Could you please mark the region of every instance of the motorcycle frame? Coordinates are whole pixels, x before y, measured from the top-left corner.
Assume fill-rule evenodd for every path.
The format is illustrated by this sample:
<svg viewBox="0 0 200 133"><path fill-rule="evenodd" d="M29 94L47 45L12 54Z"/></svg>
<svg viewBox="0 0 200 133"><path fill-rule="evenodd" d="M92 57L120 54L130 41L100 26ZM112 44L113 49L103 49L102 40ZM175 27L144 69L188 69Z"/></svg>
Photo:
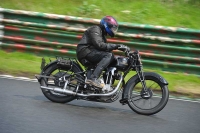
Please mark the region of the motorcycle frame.
<svg viewBox="0 0 200 133"><path fill-rule="evenodd" d="M142 65L139 53L140 52L136 51L130 54L129 52L125 52L126 56L129 57L129 64L127 68L125 69L123 74L121 77L120 81L117 86L119 87L119 86L122 82L122 86L120 90L118 91L114 90L117 98L118 97L119 97L120 92L124 92L122 94L122 99L120 100L121 103L125 103L125 102L121 102L121 100L123 101L125 99L123 98L126 93L126 91L121 89L125 86L125 82L124 79L131 70L131 69L136 71L141 81L144 91L145 94L146 90L146 86L144 77L142 69ZM66 57L62 57L56 56L56 61L51 62L51 60L50 58L50 63L46 65L47 66L44 65L45 61L43 58L42 61L41 67L42 69L42 70L41 75L35 76L37 77L39 82L41 81L41 78L45 78L47 76L41 76L43 75L45 70L51 65L55 63L59 64L58 63L60 60L65 59L69 60L71 63L68 67L70 66L71 68L69 69L72 69L72 66L75 65L81 70L81 72L75 73L72 75L70 76L77 75L83 75L85 80L87 79L86 73L88 69L85 67L80 67L82 66L78 61L76 58ZM73 86L76 88L75 93L71 93L72 95L76 95L82 97L87 97L87 95L77 95L79 90L80 83L76 85L78 86ZM108 95L101 95L103 94L97 95L99 94L93 95L88 95L91 96L109 96L110 93L106 94ZM66 81L63 89L66 91L66 87L68 84L67 79ZM59 88L53 89L52 87L51 90L56 91L56 89L57 89L58 92L62 92ZM82 81L81 82L85 84L85 81ZM43 66L45 67L42 68L42 65ZM45 89L45 87L43 87L44 89ZM46 86L46 90L47 88ZM49 87L48 89L50 89ZM115 100L117 100L116 98Z"/></svg>

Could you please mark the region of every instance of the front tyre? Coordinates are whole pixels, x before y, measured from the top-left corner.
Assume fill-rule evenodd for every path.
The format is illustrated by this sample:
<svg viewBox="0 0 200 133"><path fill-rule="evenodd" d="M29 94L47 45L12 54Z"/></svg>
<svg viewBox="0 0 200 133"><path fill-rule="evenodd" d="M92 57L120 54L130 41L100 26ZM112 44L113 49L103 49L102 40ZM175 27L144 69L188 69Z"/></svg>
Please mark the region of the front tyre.
<svg viewBox="0 0 200 133"><path fill-rule="evenodd" d="M136 75L129 80L127 84L128 94L128 104L130 108L134 111L139 114L146 115L152 115L159 112L160 111L165 107L168 101L169 95L169 93L167 85L164 81L165 81L161 76L155 73L147 72L144 74L146 84L146 88L148 93L148 97L147 95L144 95L144 90L141 84L141 82L138 76L139 75Z"/></svg>

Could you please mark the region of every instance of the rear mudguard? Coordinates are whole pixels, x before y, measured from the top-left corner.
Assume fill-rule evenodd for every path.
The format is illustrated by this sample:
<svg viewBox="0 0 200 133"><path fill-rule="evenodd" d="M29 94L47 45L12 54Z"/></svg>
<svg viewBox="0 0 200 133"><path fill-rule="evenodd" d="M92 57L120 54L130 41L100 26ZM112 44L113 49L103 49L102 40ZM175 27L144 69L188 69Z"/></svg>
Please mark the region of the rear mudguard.
<svg viewBox="0 0 200 133"><path fill-rule="evenodd" d="M137 74L135 75L128 80L123 90L122 96L122 100L121 98L120 102L123 101L121 102L126 102L128 98L128 96L129 88L133 88L135 85L135 81L139 78ZM159 81L160 79L160 82L164 85L168 85L168 83L163 77L156 73L152 72L144 72L145 77L146 76L151 76L149 75L156 77Z"/></svg>
<svg viewBox="0 0 200 133"><path fill-rule="evenodd" d="M40 74L40 75L44 75L46 70L50 67L54 65L57 65L58 61L59 60L54 60L56 61L53 61L46 65L42 70ZM76 67L81 73L83 70L79 64L74 61L72 61L73 68L74 67ZM40 84L41 81L41 77L38 77L38 81Z"/></svg>

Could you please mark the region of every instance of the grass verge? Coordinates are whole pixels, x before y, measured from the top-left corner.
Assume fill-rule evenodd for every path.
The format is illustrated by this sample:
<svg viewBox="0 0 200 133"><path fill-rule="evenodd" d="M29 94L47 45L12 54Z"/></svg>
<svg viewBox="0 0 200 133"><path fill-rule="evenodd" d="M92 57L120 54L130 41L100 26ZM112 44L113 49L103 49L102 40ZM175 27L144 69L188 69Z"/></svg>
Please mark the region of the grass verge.
<svg viewBox="0 0 200 133"><path fill-rule="evenodd" d="M0 50L0 74L10 74L16 76L23 76L31 78L34 78L34 75L40 73L41 57L26 53L12 52L14 53L8 53L4 51ZM145 69L144 71L152 71L157 73L164 77L169 83L168 87L172 95L185 96L192 98L199 98L200 96L200 77L199 77L192 75L186 75L182 73L175 73L177 74L171 73L167 73L162 71L156 70ZM136 74L135 72L131 72L126 76L129 76L125 79L127 79Z"/></svg>
<svg viewBox="0 0 200 133"><path fill-rule="evenodd" d="M183 27L200 29L199 20L200 22L200 7L199 9L200 4L200 0L150 0L152 1L146 0L105 0L52 0L54 1L44 0L4 0L0 2L0 6L3 8L9 8L13 9L33 11L51 13L82 17L102 19L101 18L106 15L111 15L115 17L118 21L123 22L139 23L144 24L158 25L178 27Z"/></svg>

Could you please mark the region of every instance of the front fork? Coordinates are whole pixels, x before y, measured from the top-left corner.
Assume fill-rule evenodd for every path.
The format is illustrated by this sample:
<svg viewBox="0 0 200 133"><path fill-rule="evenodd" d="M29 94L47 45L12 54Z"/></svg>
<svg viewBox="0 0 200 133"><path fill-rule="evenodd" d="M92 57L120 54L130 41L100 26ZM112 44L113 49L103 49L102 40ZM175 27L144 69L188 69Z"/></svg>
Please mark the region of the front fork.
<svg viewBox="0 0 200 133"><path fill-rule="evenodd" d="M145 99L147 99L151 97L152 95L152 91L151 90L147 88L145 78L143 71L143 68L140 55L139 54L138 52L137 57L137 61L139 65L137 65L136 70L138 76L141 82L142 88L143 88L140 93L141 93L141 97Z"/></svg>

